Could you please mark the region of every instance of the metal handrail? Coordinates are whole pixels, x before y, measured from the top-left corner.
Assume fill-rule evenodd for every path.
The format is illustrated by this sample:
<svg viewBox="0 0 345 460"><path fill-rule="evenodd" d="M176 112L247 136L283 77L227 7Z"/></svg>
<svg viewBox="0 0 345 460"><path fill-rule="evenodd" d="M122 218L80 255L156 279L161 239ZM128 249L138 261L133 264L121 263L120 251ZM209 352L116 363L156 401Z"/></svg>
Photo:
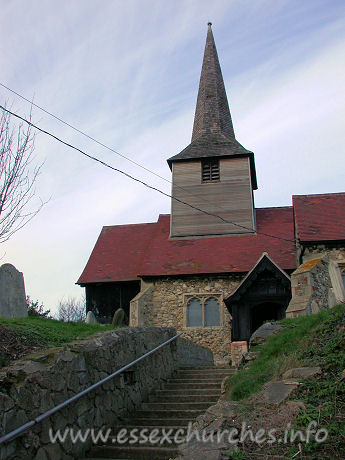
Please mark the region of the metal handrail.
<svg viewBox="0 0 345 460"><path fill-rule="evenodd" d="M175 340L183 334L181 332L143 355L135 360L128 364L94 384L70 398L25 424L18 428L5 435L0 438L0 445L11 440L15 438L32 427L41 422L55 413L64 408L73 402L97 388L121 373L155 352L169 343Z"/></svg>

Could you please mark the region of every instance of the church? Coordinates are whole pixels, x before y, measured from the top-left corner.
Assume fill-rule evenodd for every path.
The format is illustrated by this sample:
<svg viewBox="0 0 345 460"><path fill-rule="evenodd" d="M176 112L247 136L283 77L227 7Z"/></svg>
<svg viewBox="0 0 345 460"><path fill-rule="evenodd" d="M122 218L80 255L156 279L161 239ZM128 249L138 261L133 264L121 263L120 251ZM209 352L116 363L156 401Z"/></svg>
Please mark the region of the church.
<svg viewBox="0 0 345 460"><path fill-rule="evenodd" d="M293 196L292 206L256 208L254 202L254 190L258 189L254 153L243 146L236 139L219 61L210 22L209 23L203 60L191 142L184 150L167 160L172 176L171 215L159 215L158 222L103 227L86 266L77 283L86 289L87 310L93 311L100 322L111 322L114 313L119 307L125 310L130 326L147 326L174 327L187 338L211 350L216 360L230 355L231 341L248 341L252 333L265 321L284 318L291 299L291 275L300 264L317 256L326 255L336 262L344 277L345 265L345 193Z"/></svg>

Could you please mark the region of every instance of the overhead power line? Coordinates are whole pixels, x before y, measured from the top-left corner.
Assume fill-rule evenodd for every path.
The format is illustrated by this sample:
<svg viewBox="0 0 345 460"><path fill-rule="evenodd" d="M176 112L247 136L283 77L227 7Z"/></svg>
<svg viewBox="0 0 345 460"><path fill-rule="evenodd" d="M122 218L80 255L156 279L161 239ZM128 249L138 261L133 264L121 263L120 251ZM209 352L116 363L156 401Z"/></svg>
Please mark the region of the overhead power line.
<svg viewBox="0 0 345 460"><path fill-rule="evenodd" d="M138 178L135 177L113 166L94 156L67 142L53 134L41 128L30 121L4 107L0 104L0 108L16 118L19 119L40 132L47 135L66 146L77 151L86 157L106 167L127 177L132 180L141 184L148 188L189 207L202 213L219 219L224 222L246 230L252 232L263 235L268 237L286 241L295 243L295 240L285 238L275 235L268 234L264 232L259 232L256 230L228 220L216 214L204 210L196 206L190 204L151 185Z"/></svg>
<svg viewBox="0 0 345 460"><path fill-rule="evenodd" d="M75 131L115 154L148 172L168 183L172 184L172 181L164 177L152 170L133 160L127 156L112 148L83 131L69 123L64 120L41 106L35 103L16 91L10 88L4 84L0 82L0 86L11 92L31 105L37 108L58 121L74 130ZM207 203L212 204L212 206L222 211L226 211L223 207L217 203L212 203L204 197L199 197L203 202ZM185 192L191 196L195 196L192 192L180 186L175 184L175 187Z"/></svg>
<svg viewBox="0 0 345 460"><path fill-rule="evenodd" d="M163 180L171 184L171 181L167 179L155 172L135 161L125 155L110 147L83 131L72 125L56 115L40 106L9 87L0 82L0 86L1 86L19 97L45 113L50 116L79 133L101 146L108 150L125 159L135 165Z"/></svg>

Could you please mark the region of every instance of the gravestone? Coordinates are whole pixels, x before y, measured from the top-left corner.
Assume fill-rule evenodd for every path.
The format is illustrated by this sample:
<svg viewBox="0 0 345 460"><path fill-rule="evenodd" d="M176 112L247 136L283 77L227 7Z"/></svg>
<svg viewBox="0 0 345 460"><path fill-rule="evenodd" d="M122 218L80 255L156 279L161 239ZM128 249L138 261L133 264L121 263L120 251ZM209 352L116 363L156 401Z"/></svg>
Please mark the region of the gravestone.
<svg viewBox="0 0 345 460"><path fill-rule="evenodd" d="M10 318L27 317L27 307L23 274L12 265L8 263L2 265L0 268L0 317Z"/></svg>
<svg viewBox="0 0 345 460"><path fill-rule="evenodd" d="M93 312L92 311L88 311L86 317L85 323L88 324L93 324L97 323L96 317L95 316Z"/></svg>

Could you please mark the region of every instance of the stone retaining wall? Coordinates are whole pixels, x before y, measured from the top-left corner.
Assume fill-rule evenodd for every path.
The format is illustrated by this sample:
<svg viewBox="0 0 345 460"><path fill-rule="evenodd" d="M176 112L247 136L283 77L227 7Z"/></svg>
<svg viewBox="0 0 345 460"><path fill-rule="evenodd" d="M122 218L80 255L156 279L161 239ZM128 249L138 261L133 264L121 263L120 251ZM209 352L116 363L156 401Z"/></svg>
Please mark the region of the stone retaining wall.
<svg viewBox="0 0 345 460"><path fill-rule="evenodd" d="M128 328L119 330L106 332L81 341L77 341L60 348L48 350L18 361L0 371L0 435L8 433L112 373L175 335L176 331L172 328ZM71 428L75 430L91 428L111 428L115 426L118 418L137 407L147 396L150 391L161 386L171 375L178 365L176 342L172 342L131 368L38 425L31 431L0 448L0 459L70 460L82 457L84 452L90 445L90 440L85 444L78 443L74 444L69 440L62 443L51 444L49 437L49 430Z"/></svg>

